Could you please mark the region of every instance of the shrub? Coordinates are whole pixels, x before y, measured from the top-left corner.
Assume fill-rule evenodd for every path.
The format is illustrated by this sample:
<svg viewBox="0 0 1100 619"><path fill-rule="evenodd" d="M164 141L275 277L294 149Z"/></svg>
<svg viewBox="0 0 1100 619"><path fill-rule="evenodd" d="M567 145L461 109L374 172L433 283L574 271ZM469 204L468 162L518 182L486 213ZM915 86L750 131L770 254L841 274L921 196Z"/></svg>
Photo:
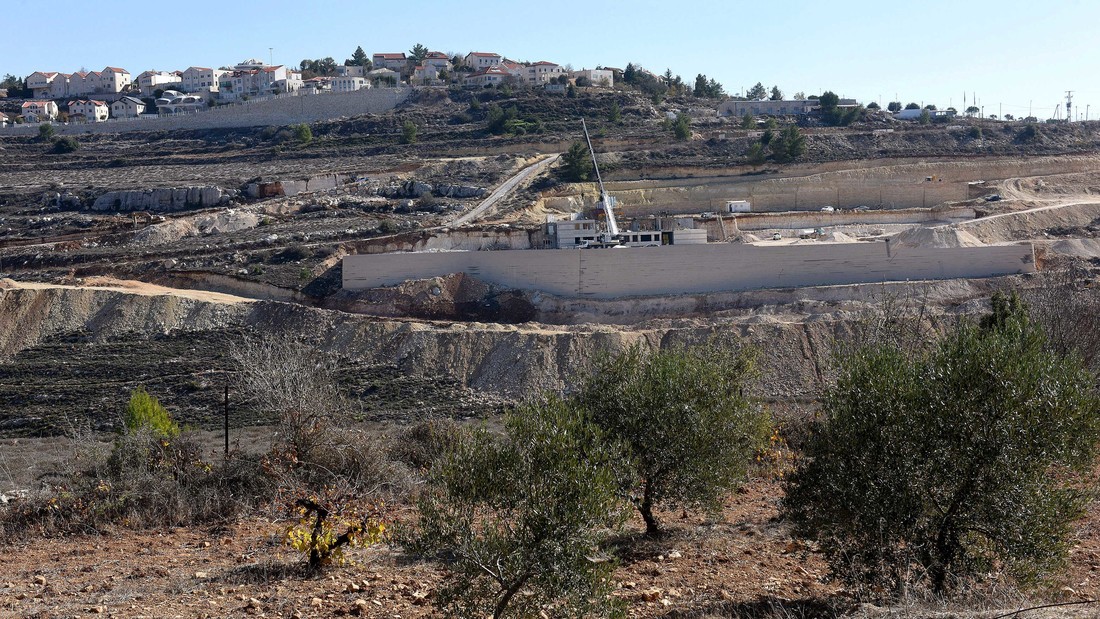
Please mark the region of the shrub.
<svg viewBox="0 0 1100 619"><path fill-rule="evenodd" d="M294 125L292 127L293 136L296 141L302 144L309 144L313 139L312 130L308 124L303 123Z"/></svg>
<svg viewBox="0 0 1100 619"><path fill-rule="evenodd" d="M717 509L723 497L744 479L755 452L764 445L770 429L768 416L744 394L746 384L754 377L754 362L750 353L711 345L646 353L637 345L617 355L598 359L572 401L588 413L590 421L623 447L623 457L616 467L623 472L624 491L645 521L647 535L658 535L659 525L653 508L660 503Z"/></svg>
<svg viewBox="0 0 1100 619"><path fill-rule="evenodd" d="M1042 133L1037 125L1033 123L1029 123L1018 132L1016 138L1017 141L1023 143L1039 142L1042 138Z"/></svg>
<svg viewBox="0 0 1100 619"><path fill-rule="evenodd" d="M593 557L608 528L622 521L606 442L575 407L555 398L541 404L521 407L506 418L506 436L497 437L482 429L461 436L453 449L432 470L428 487L420 501L418 527L406 544L411 550L445 559L449 575L436 601L447 616L529 617L551 608L555 616L604 616L615 606L609 597L613 562Z"/></svg>
<svg viewBox="0 0 1100 619"><path fill-rule="evenodd" d="M166 410L155 397L148 394L144 387L139 387L131 392L131 396L124 417L124 426L128 434L147 429L155 436L168 439L177 437L180 433L179 427Z"/></svg>
<svg viewBox="0 0 1100 619"><path fill-rule="evenodd" d="M1070 488L1071 473L1089 465L1100 430L1092 378L1076 360L1049 353L1043 333L1029 321L1018 304L1002 300L984 328L964 322L924 353L884 341L842 353L839 377L825 395L822 420L805 447L803 460L788 482L784 511L801 535L818 539L834 573L848 582L900 587L911 581L929 584L936 593L945 593L958 583L1001 565L1025 584L1059 566L1068 548L1069 523L1080 514L1085 496Z"/></svg>
<svg viewBox="0 0 1100 619"><path fill-rule="evenodd" d="M562 154L562 164L560 173L563 180L570 182L585 182L594 176L594 170L588 147L583 143L578 141L573 143L566 153Z"/></svg>
<svg viewBox="0 0 1100 619"><path fill-rule="evenodd" d="M79 149L79 142L71 136L62 136L54 140L52 151L57 154L69 154Z"/></svg>
<svg viewBox="0 0 1100 619"><path fill-rule="evenodd" d="M300 552L305 558L310 569L317 570L329 564L342 565L345 561L344 548L369 547L380 542L386 528L374 513L361 511L345 503L337 505L335 509L330 506L330 501L320 502L312 498L300 498L295 503L299 517L298 522L287 529L286 536L287 545Z"/></svg>
<svg viewBox="0 0 1100 619"><path fill-rule="evenodd" d="M672 130L677 139L682 140L686 140L690 139L692 135L691 124L691 118L686 114L680 113L672 124Z"/></svg>
<svg viewBox="0 0 1100 619"><path fill-rule="evenodd" d="M973 139L980 139L982 136L982 130L980 126L971 126L968 132L969 137Z"/></svg>
<svg viewBox="0 0 1100 619"><path fill-rule="evenodd" d="M453 421L445 419L423 421L412 425L390 442L389 457L416 470L429 470L436 461L454 448L461 428Z"/></svg>
<svg viewBox="0 0 1100 619"><path fill-rule="evenodd" d="M50 123L44 123L39 126L39 139L43 142L49 142L56 136L56 128Z"/></svg>

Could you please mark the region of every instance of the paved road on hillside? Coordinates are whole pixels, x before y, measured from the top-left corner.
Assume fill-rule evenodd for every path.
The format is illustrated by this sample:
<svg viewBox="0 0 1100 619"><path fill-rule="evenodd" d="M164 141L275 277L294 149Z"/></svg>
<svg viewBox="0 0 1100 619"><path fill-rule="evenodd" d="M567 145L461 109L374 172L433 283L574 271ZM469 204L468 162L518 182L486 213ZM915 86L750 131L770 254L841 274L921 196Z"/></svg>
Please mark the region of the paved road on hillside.
<svg viewBox="0 0 1100 619"><path fill-rule="evenodd" d="M535 175L539 173L558 160L560 152L524 168L511 178L503 183L476 207L469 212L454 221L451 226L458 227L472 222L486 213L503 198L509 195L518 187L529 180Z"/></svg>

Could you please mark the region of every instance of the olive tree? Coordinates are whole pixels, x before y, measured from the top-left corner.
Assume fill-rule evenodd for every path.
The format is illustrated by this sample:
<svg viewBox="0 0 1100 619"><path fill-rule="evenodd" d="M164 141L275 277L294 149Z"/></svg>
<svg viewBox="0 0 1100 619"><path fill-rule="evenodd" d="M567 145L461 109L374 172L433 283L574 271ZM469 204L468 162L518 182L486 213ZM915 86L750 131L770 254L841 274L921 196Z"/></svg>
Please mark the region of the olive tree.
<svg viewBox="0 0 1100 619"><path fill-rule="evenodd" d="M622 490L643 518L648 536L657 536L661 530L653 508L660 504L717 508L724 497L746 477L748 466L768 435L770 417L745 393L746 384L754 377L754 360L750 352L712 344L647 352L636 345L616 355L598 359L572 399L587 412L592 422L621 446Z"/></svg>
<svg viewBox="0 0 1100 619"><path fill-rule="evenodd" d="M433 466L426 491L419 501L419 522L406 544L413 551L442 558L450 574L436 601L447 616L527 617L532 616L605 616L615 611L615 604L608 596L614 562L600 558L599 544L610 528L622 522L622 511L610 462L608 443L575 407L557 398L541 404L524 406L507 416L505 436L495 436L483 428L460 436L446 457Z"/></svg>
<svg viewBox="0 0 1100 619"><path fill-rule="evenodd" d="M1081 513L1084 497L1066 482L1091 461L1100 430L1099 409L1092 378L1076 359L1052 353L1041 330L1028 320L1019 304L1002 302L981 326L963 322L924 352L886 341L851 349L839 356L839 375L824 397L822 417L806 446L801 463L788 479L784 510L799 534L818 540L836 575L850 582L902 588L911 582L930 585L938 594L950 591L957 583L1000 564L1025 584L1058 566L1066 553L1071 521Z"/></svg>

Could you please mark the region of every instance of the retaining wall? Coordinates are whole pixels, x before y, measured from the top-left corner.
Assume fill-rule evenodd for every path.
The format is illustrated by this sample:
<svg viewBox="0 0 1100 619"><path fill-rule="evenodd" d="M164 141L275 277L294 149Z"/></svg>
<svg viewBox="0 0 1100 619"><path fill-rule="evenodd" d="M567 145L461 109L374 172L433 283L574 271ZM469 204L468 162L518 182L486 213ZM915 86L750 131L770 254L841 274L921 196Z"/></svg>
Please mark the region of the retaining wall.
<svg viewBox="0 0 1100 619"><path fill-rule="evenodd" d="M404 253L346 256L343 260L343 287L358 290L395 285L408 280L430 278L461 272L504 287L542 291L565 297L610 298L632 296L666 295L894 281L985 277L1035 271L1033 248L1028 244L964 248L893 248L885 242L776 247L723 244L668 246L652 248L421 253Z"/></svg>
<svg viewBox="0 0 1100 619"><path fill-rule="evenodd" d="M411 92L411 88L373 88L345 93L329 93L306 96L286 96L263 100L252 100L237 104L221 106L187 115L150 118L120 119L99 123L62 124L53 123L58 134L78 135L92 133L111 133L140 131L193 130L263 126L279 126L389 111L403 102ZM38 135L38 124L26 124L0 129L0 135Z"/></svg>
<svg viewBox="0 0 1100 619"><path fill-rule="evenodd" d="M948 209L904 209L860 211L839 211L831 212L811 211L772 213L757 213L723 214L721 223L725 228L725 234L732 235L738 231L753 231L773 229L789 229L814 228L845 225L905 224L934 222L938 221L951 223L972 220L977 216L973 208L950 208ZM716 219L703 222L710 237L717 238L721 233L718 219Z"/></svg>

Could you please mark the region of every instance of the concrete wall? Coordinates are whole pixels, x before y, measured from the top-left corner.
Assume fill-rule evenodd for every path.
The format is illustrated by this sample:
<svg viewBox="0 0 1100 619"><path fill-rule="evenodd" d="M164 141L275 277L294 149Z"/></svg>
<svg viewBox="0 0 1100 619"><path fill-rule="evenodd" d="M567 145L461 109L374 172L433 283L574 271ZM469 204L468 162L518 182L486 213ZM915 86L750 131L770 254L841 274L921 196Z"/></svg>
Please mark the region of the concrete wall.
<svg viewBox="0 0 1100 619"><path fill-rule="evenodd" d="M857 243L809 246L761 247L746 245L717 244L624 249L414 253L345 256L343 260L343 287L352 290L394 285L410 279L422 279L460 272L506 287L542 291L566 297L604 298L730 291L777 287L796 287L912 280L984 277L1035 271L1032 245L1005 245L971 248L890 248L888 243Z"/></svg>
<svg viewBox="0 0 1100 619"><path fill-rule="evenodd" d="M814 228L841 225L865 225L923 223L936 221L951 222L969 221L977 217L973 208L949 208L947 209L906 209L859 211L840 211L832 212L810 211L776 213L722 214L722 221L727 235L734 234L738 231L754 231L772 229L789 229ZM718 219L699 222L707 228L711 238L717 238L721 234Z"/></svg>
<svg viewBox="0 0 1100 619"><path fill-rule="evenodd" d="M239 104L216 107L206 111L182 116L112 120L104 123L71 125L53 124L59 134L111 133L137 131L192 130L262 126L279 126L355 116L370 113L380 113L394 108L406 99L412 90L407 88L378 88L345 93L329 93L313 96L286 96L264 100L249 101ZM37 135L38 125L14 125L0 131L0 135Z"/></svg>

